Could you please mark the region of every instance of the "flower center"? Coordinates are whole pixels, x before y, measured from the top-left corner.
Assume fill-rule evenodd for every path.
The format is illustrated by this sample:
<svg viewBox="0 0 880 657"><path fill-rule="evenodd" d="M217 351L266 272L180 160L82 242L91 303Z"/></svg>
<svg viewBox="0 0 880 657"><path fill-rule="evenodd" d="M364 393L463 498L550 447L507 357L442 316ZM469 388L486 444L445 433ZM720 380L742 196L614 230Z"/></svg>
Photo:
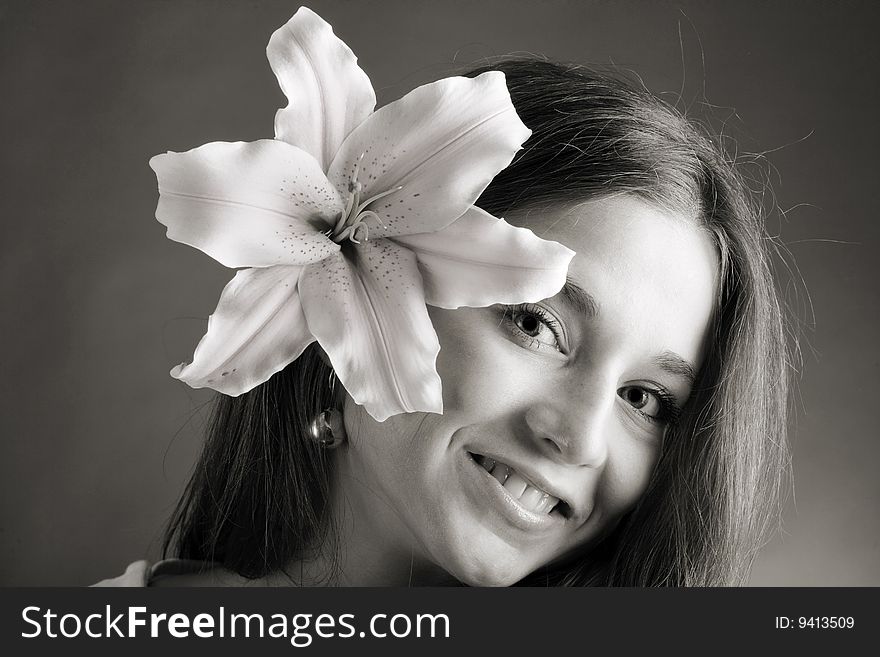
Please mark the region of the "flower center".
<svg viewBox="0 0 880 657"><path fill-rule="evenodd" d="M336 243L341 243L347 239L356 244L360 244L359 237L365 241L369 238L368 220L375 220L378 225L384 228L385 226L376 212L366 209L370 204L384 197L400 190L400 186L370 197L362 202L360 197L364 186L357 179L361 161L365 154L362 153L356 162L349 188L349 198L334 227L325 233Z"/></svg>

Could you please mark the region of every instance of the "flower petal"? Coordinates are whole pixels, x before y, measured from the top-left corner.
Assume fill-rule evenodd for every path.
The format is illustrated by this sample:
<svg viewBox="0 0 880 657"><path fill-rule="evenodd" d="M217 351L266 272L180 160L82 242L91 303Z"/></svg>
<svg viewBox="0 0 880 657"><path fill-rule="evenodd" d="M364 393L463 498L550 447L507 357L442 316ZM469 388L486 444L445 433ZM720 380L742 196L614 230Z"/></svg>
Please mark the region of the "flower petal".
<svg viewBox="0 0 880 657"><path fill-rule="evenodd" d="M376 100L369 78L357 64L357 58L345 43L335 36L330 25L309 9L301 6L294 16L271 36L267 49L267 55L272 69L289 102L288 107L278 110L275 119L275 137L299 147L314 156L325 172L341 143L351 131L372 113Z"/></svg>
<svg viewBox="0 0 880 657"><path fill-rule="evenodd" d="M345 140L331 165L328 176L338 189L346 190L355 166L359 166L357 179L364 187L362 199L403 186L400 190L374 202L369 208L379 214L387 228L370 226L370 236L378 237L431 232L448 226L471 206L496 174L507 166L530 132L520 120L511 103L503 72L491 71L474 78L453 77L422 86L372 114Z"/></svg>
<svg viewBox="0 0 880 657"><path fill-rule="evenodd" d="M531 230L513 226L473 205L463 216L445 228L437 232L397 237L392 240L415 252L424 284L426 302L431 305L450 309L464 306L481 307L499 303L509 304L535 302L554 296L564 285L569 264L575 253L560 243L539 238Z"/></svg>
<svg viewBox="0 0 880 657"><path fill-rule="evenodd" d="M208 329L195 351L192 363L177 365L170 374L194 388L208 387L231 396L237 396L264 382L299 356L314 339L307 327L297 289L297 282L303 268L294 265L240 270L225 288L215 311L208 320Z"/></svg>
<svg viewBox="0 0 880 657"><path fill-rule="evenodd" d="M442 389L435 365L440 346L425 305L421 282L414 253L387 240L370 240L358 246L347 247L342 253L306 267L300 280L300 293L309 329L326 352L340 380L352 398L380 422L395 414L419 411L442 413Z"/></svg>
<svg viewBox="0 0 880 657"><path fill-rule="evenodd" d="M342 203L338 194L311 156L302 150L280 141L262 140L249 143L210 143L184 153L171 152L153 157L149 162L158 177L160 197L156 213L157 219L168 227L167 236L171 239L198 248L228 267L260 267L276 265L299 265L317 261L339 250L338 246L321 233L342 210Z"/></svg>

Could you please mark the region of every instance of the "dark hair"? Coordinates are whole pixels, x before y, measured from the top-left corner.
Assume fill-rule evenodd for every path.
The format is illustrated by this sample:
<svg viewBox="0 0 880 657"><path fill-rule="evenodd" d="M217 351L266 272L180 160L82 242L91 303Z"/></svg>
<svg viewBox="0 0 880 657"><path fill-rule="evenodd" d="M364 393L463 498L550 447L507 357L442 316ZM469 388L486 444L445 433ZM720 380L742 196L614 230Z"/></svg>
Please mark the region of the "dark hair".
<svg viewBox="0 0 880 657"><path fill-rule="evenodd" d="M789 373L783 317L772 277L770 244L763 227L761 208L723 149L690 120L637 84L618 73L529 59L507 60L469 72L470 77L488 70L503 70L516 112L533 133L513 162L485 190L476 205L499 217L519 209L626 193L637 195L663 208L693 216L713 235L721 257L721 284L708 353L680 422L669 430L648 491L610 534L577 558L540 569L521 583L546 585L728 585L742 583L775 518L789 459L785 440ZM293 560L324 545L333 534L327 512L333 474L330 459L308 436L308 424L317 413L335 403L326 382L331 373L314 346L263 385L239 397L217 399L205 449L165 534L163 552L180 557L216 561L246 577L258 577L283 568Z"/></svg>

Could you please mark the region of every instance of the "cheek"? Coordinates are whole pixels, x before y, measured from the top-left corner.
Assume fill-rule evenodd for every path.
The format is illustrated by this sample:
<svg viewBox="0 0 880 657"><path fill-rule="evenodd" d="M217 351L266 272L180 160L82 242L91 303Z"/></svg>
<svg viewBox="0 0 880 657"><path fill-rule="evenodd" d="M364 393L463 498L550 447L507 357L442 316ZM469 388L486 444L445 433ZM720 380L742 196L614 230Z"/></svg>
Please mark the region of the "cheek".
<svg viewBox="0 0 880 657"><path fill-rule="evenodd" d="M624 440L612 442L608 461L604 470L600 489L597 493L603 507L611 514L616 516L627 512L641 497L647 488L659 457L659 446L629 437Z"/></svg>
<svg viewBox="0 0 880 657"><path fill-rule="evenodd" d="M413 464L425 460L425 454L431 447L427 440L419 440L419 436L432 431L434 414L412 413L393 416L379 424L362 408L349 399L345 410L346 428L349 446L345 453L355 474L364 481L381 482L393 482L405 484L413 479L414 468Z"/></svg>
<svg viewBox="0 0 880 657"><path fill-rule="evenodd" d="M474 420L474 415L483 415L513 407L517 402L516 390L522 390L526 384L527 372L510 354L511 345L498 334L493 334L488 330L503 331L487 315L492 311L485 309L470 309L448 310L429 308L441 347L436 365L443 384L444 415L463 417L464 424ZM456 419L455 424L462 424Z"/></svg>

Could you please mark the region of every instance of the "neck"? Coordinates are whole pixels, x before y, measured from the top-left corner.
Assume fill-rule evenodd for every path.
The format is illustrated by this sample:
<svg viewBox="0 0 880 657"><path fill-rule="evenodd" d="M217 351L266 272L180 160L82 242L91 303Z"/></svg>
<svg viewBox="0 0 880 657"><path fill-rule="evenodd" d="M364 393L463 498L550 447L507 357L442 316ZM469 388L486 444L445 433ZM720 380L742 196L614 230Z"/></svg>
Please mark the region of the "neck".
<svg viewBox="0 0 880 657"><path fill-rule="evenodd" d="M332 521L324 544L311 555L290 564L286 574L270 574L271 583L280 585L292 583L305 586L363 586L392 587L452 585L458 583L450 575L430 561L412 538L411 534L401 521L368 484L364 472L354 472L350 462L342 451L338 456L330 505Z"/></svg>

